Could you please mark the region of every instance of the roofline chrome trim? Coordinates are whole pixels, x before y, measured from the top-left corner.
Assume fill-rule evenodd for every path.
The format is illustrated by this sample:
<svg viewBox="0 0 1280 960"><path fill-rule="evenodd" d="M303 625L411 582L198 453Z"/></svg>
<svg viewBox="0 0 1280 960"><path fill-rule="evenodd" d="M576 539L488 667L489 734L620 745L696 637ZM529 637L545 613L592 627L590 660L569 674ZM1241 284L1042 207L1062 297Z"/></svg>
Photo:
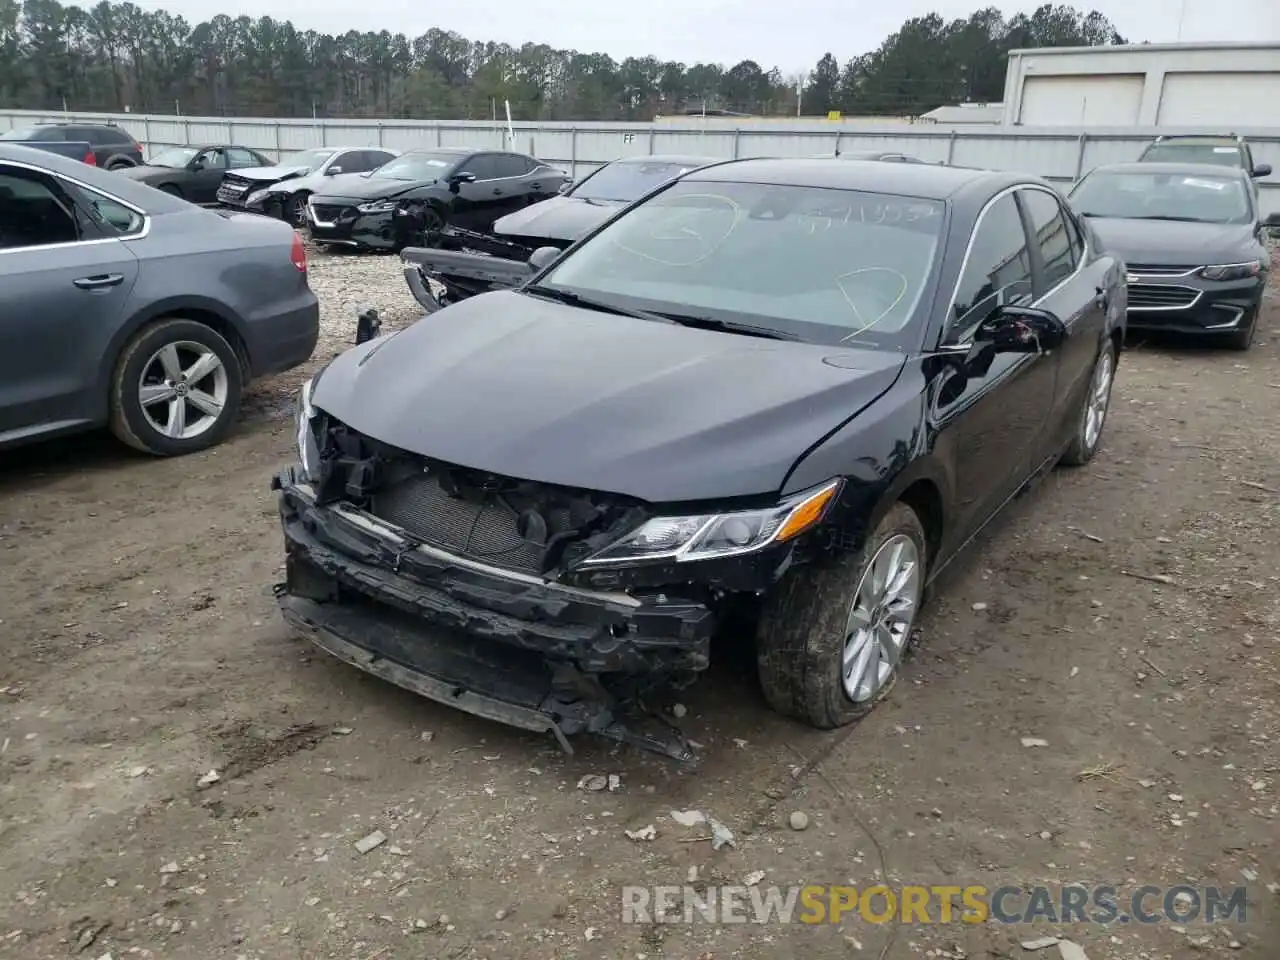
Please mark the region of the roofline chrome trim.
<svg viewBox="0 0 1280 960"><path fill-rule="evenodd" d="M1020 190L1036 190L1050 196L1060 208L1070 212L1063 197L1053 189L1040 184L1026 182L1005 187L993 196L984 204L977 217L966 244L965 251L953 289L946 305L946 315L940 335L939 345L944 345L946 332L951 322L951 313L971 257L976 236L988 212L1000 200ZM1039 304L1077 277L1083 270L1091 250L1088 232L1081 228L1079 232L1084 245L1074 271L1033 301L1032 305ZM955 341L954 346L969 344L971 340ZM1024 237L1027 228L1023 224ZM1019 207L1019 221L1022 221Z"/></svg>

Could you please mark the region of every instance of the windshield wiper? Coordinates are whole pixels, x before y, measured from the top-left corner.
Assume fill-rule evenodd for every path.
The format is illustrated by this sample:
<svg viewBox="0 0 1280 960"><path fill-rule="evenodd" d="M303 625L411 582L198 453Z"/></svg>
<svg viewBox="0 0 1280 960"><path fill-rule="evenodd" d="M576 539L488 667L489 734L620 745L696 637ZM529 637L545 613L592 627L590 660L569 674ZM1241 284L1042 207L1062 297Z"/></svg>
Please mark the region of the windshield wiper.
<svg viewBox="0 0 1280 960"><path fill-rule="evenodd" d="M565 304L603 312L661 323L671 323L676 322L665 315L646 311L633 309L598 300L565 290L539 285L524 288L523 292Z"/></svg>
<svg viewBox="0 0 1280 960"><path fill-rule="evenodd" d="M718 331L775 340L798 341L800 337L788 331L736 321L719 319L706 316L671 313L663 311L661 315L671 321L684 326Z"/></svg>
<svg viewBox="0 0 1280 960"><path fill-rule="evenodd" d="M1203 222L1211 222L1192 217L1168 215L1146 215L1134 219L1161 221L1184 222L1200 223Z"/></svg>

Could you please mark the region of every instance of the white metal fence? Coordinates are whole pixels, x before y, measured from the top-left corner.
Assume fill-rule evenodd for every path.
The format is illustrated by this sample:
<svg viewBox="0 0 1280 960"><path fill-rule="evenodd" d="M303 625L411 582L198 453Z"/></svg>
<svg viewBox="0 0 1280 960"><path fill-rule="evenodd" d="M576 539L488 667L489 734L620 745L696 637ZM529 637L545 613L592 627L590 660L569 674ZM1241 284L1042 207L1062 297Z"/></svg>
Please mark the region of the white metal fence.
<svg viewBox="0 0 1280 960"><path fill-rule="evenodd" d="M44 120L113 121L127 129L148 150L195 143L233 143L256 148L276 157L297 150L323 146L383 146L400 149L436 146L505 147L528 152L566 169L575 177L617 157L667 153L725 157L802 156L853 150L894 150L956 165L1022 171L1068 184L1098 164L1134 160L1143 146L1160 133L1221 133L1209 129L1033 128L992 126L915 124L868 126L817 121L811 122L716 119L636 124L618 123L515 123L513 141L508 143L506 124L483 121L324 120L190 117L126 114L66 114L0 110L0 132ZM1280 211L1280 128L1236 130L1251 141L1256 161L1270 163L1277 172L1260 182L1264 212Z"/></svg>

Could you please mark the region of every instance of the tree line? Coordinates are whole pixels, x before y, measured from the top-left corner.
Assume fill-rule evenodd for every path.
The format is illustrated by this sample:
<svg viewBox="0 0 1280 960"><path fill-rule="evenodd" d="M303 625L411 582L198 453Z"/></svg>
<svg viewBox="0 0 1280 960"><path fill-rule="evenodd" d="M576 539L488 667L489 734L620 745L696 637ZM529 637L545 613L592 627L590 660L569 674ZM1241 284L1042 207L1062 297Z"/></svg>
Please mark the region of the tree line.
<svg viewBox="0 0 1280 960"><path fill-rule="evenodd" d="M339 36L298 29L289 21L219 15L193 26L184 17L106 0L88 9L50 0L0 0L0 106L28 109L242 116L473 119L501 118L507 100L515 120L648 120L656 116L717 109L759 115L824 115L835 109L850 115L917 115L949 102L1002 100L1007 51L1017 48L1125 43L1105 15L1054 4L1007 18L994 6L948 22L936 14L910 19L876 49L841 62L830 52L804 75L788 75L749 59L730 66L669 62L653 56L616 60L602 53L583 53L530 42L520 46L471 40L438 28L413 38L398 33L350 31Z"/></svg>

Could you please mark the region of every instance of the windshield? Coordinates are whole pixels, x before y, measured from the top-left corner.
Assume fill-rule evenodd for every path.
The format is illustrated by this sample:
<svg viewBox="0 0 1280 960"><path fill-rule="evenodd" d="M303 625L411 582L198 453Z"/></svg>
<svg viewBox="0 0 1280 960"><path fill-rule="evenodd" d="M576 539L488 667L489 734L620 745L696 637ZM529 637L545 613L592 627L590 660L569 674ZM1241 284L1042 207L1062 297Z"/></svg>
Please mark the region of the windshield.
<svg viewBox="0 0 1280 960"><path fill-rule="evenodd" d="M404 154L385 163L373 173L377 177L409 181L432 180L442 177L462 159L464 155L449 153L424 153Z"/></svg>
<svg viewBox="0 0 1280 960"><path fill-rule="evenodd" d="M0 135L0 140L34 140L39 139L39 134L43 131L39 127L29 127L27 128L18 128L10 130Z"/></svg>
<svg viewBox="0 0 1280 960"><path fill-rule="evenodd" d="M302 151L284 156L279 162L279 166L286 167L300 167L313 171L323 165L336 151L332 149L321 148Z"/></svg>
<svg viewBox="0 0 1280 960"><path fill-rule="evenodd" d="M163 151L149 161L148 165L181 169L186 167L189 162L195 157L198 151L194 148L179 147Z"/></svg>
<svg viewBox="0 0 1280 960"><path fill-rule="evenodd" d="M625 202L633 201L658 186L701 165L669 162L636 162L620 161L607 164L575 186L568 194L580 199Z"/></svg>
<svg viewBox="0 0 1280 960"><path fill-rule="evenodd" d="M1142 158L1144 162L1172 162L1201 163L1237 167L1242 167L1241 152L1237 147L1216 145L1209 143L1174 143L1154 144L1145 151Z"/></svg>
<svg viewBox="0 0 1280 960"><path fill-rule="evenodd" d="M931 280L945 208L939 201L843 190L748 183L697 182L684 180L629 211L554 266L539 285L630 308L765 326L810 342L910 350L918 347L917 305Z"/></svg>
<svg viewBox="0 0 1280 960"><path fill-rule="evenodd" d="M1250 203L1244 186L1238 177L1135 172L1094 171L1079 183L1071 193L1071 202L1082 215L1089 217L1195 221L1213 223L1245 223L1251 219Z"/></svg>

